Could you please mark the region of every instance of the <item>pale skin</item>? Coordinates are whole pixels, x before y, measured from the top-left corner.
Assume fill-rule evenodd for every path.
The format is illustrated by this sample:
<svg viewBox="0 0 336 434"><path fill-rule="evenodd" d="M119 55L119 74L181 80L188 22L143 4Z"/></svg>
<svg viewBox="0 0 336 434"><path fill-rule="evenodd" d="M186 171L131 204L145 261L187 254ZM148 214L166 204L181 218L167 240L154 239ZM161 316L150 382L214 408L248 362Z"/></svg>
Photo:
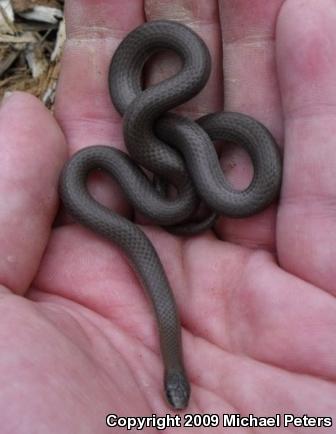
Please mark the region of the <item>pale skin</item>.
<svg viewBox="0 0 336 434"><path fill-rule="evenodd" d="M238 221L221 218L215 230L190 239L179 239L154 226L143 227L159 253L173 289L181 317L186 368L191 382L192 392L188 413L237 413L263 416L286 412L301 415L336 417L336 337L336 266L335 196L336 130L336 2L332 0L222 0L219 6L212 0L190 1L142 1L72 0L66 4L68 39L64 54L54 118L34 96L14 92L0 107L1 153L0 194L1 249L0 348L0 400L2 433L111 433L105 426L105 414L136 415L164 415L169 411L163 396L162 369L156 325L151 308L126 259L115 246L63 217L57 227L52 227L59 205L57 187L60 170L70 154L83 147L95 144L110 144L123 150L120 119L108 98L107 69L114 49L128 32L147 19L177 19L193 27L208 44L213 58L213 72L205 91L183 107L185 115L195 117L222 109L247 113L268 125L284 152L284 173L280 201L259 215ZM95 195L108 206L128 217L133 213L115 182L102 177L93 180ZM234 186L246 185L251 170L245 155L230 148L222 163ZM305 428L282 428L280 432L306 432ZM333 428L311 428L312 432L332 432ZM233 432L246 433L251 430L242 428Z"/></svg>

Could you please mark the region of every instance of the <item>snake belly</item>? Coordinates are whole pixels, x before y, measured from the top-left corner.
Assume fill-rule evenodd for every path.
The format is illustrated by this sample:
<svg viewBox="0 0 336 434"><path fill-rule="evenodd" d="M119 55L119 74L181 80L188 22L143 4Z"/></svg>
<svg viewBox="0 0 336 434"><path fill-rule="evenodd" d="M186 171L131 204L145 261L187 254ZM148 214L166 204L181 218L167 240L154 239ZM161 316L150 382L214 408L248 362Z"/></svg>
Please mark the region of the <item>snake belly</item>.
<svg viewBox="0 0 336 434"><path fill-rule="evenodd" d="M184 117L167 112L196 95L205 85L209 77L211 60L209 52L203 41L188 27L172 21L153 21L140 26L126 36L117 49L112 59L109 72L109 88L113 103L123 118L123 130L125 143L130 156L110 146L98 145L85 148L76 153L65 165L60 178L60 193L65 209L75 220L118 245L125 254L136 272L153 305L158 325L161 351L164 364L164 387L167 400L174 409L185 409L189 403L190 389L183 362L180 321L171 288L159 258L152 244L139 227L96 201L88 192L87 179L92 170L100 169L111 175L120 185L127 198L136 209L159 225L175 228L185 234L197 232L213 223L213 218L208 219L205 224L193 225L188 221L197 209L200 199L205 202L215 215L221 214L233 217L245 217L256 213L267 207L278 194L281 180L281 160L275 141L266 128L251 117L237 113L216 113L208 115L195 122ZM225 179L212 140L225 139L242 145L250 155L254 168L254 177L248 188L242 191L235 191ZM142 86L142 72L146 61L159 50L174 50L181 58L184 66L173 76L145 90ZM168 184L175 187L177 194L172 198L156 189L145 173L143 167Z"/></svg>

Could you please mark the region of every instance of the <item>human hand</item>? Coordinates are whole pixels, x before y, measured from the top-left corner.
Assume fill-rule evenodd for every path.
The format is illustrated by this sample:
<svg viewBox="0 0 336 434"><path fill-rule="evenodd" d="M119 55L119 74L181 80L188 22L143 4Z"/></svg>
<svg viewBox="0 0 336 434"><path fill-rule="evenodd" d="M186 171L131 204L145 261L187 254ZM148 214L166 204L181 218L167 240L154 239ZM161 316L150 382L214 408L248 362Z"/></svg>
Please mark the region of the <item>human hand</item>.
<svg viewBox="0 0 336 434"><path fill-rule="evenodd" d="M146 2L147 19L178 19L195 29L209 46L213 60L213 71L206 89L190 103L183 105L184 114L195 117L222 109L224 100L226 110L245 112L265 123L284 146L284 178L279 205L249 219L235 220L222 218L216 227L216 236L211 232L189 239L179 239L154 226L144 228L159 253L175 294L183 326L183 340L186 368L193 389L187 413L233 413L265 415L288 412L296 415L335 416L335 400L333 343L335 320L333 249L333 142L334 65L336 6L331 0L287 0L280 11L283 1L255 0L255 8L243 0L222 1L219 13L215 2L175 2ZM44 428L44 432L105 432L104 421L107 412L122 415L164 415L168 410L162 393L162 368L155 321L149 304L127 261L116 247L80 226L69 224L50 229L57 207L57 184L60 171L67 157L65 141L57 123L37 101L28 95L14 94L1 108L0 117L3 164L0 189L2 202L2 256L1 321L2 343L0 364L2 424L3 433L30 431ZM107 88L107 71L112 52L124 36L144 19L142 2L99 1L94 3L75 0L67 4L68 38L58 90L56 117L72 153L81 147L102 143L122 148L121 120L112 107ZM101 176L93 185L96 196L113 209L131 218L131 211L117 187ZM231 150L224 155L224 167L235 186L246 185L250 176L248 161L239 151ZM221 26L223 37L224 84L222 83Z"/></svg>

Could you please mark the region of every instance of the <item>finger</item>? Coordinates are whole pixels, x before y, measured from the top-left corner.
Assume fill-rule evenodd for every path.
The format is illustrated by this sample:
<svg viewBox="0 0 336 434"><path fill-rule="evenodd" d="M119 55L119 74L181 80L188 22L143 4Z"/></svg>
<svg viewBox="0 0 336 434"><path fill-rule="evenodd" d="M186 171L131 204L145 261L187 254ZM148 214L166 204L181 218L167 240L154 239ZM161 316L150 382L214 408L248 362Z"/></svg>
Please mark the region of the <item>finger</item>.
<svg viewBox="0 0 336 434"><path fill-rule="evenodd" d="M57 93L56 115L60 122L68 140L71 153L84 146L88 146L97 143L111 143L115 146L122 144L121 129L115 126L121 124L120 117L112 105L108 88L108 70L113 52L127 33L142 22L142 2L138 0L131 0L131 2L125 2L106 0L97 0L93 2L88 0L76 0L66 3L67 33L67 40L62 61L62 71L59 81Z"/></svg>
<svg viewBox="0 0 336 434"><path fill-rule="evenodd" d="M116 0L74 0L66 2L67 40L62 61L62 72L58 84L55 114L60 123L68 141L71 154L82 147L98 144L109 144L114 147L124 149L121 125L121 118L114 108L109 95L108 82L108 68L114 51L126 34L135 27L143 22L143 2L139 0L134 0L123 2ZM119 188L114 184L114 188L107 188L106 184L111 185L110 178L103 185L100 181L96 187L96 194L103 203L125 213L125 203L122 198Z"/></svg>
<svg viewBox="0 0 336 434"><path fill-rule="evenodd" d="M310 282L323 287L336 294L335 278L336 274L334 259L336 250L335 216L335 173L334 169L336 162L335 141L336 97L335 77L336 59L334 54L336 49L336 36L334 31L336 23L336 3L331 0L316 2L309 0L304 2L304 9L301 1L295 0L286 3L280 14L278 28L278 64L285 118L286 143L284 161L284 177L277 232L279 261L285 269Z"/></svg>
<svg viewBox="0 0 336 434"><path fill-rule="evenodd" d="M282 143L282 116L275 64L274 40L275 24L278 12L283 0L270 1L266 0L255 0L251 8L251 3L243 0L222 0L219 4L223 43L224 99L224 106L226 111L238 111L252 116L263 123L271 130L278 142ZM221 219L218 228L220 236L227 240L249 246L260 246L270 249L274 248L274 226L275 220L274 209L272 207L264 212L250 218L241 220ZM224 153L223 164L225 173L236 188L243 188L248 185L252 177L252 167L246 153L231 147Z"/></svg>
<svg viewBox="0 0 336 434"><path fill-rule="evenodd" d="M2 105L0 109L0 146L1 150L0 195L1 210L0 215L0 225L3 229L0 236L1 261L0 266L1 284L8 287L16 293L24 293L32 280L37 270L48 240L58 204L58 197L57 190L59 173L66 157L66 149L64 137L60 129L51 115L47 110L36 98L24 93L14 93Z"/></svg>
<svg viewBox="0 0 336 434"><path fill-rule="evenodd" d="M168 2L161 0L154 2L150 0L145 1L145 11L147 20L165 19L178 21L186 25L191 28L203 39L210 51L212 63L211 74L205 88L196 96L190 101L182 105L178 111L185 115L195 118L199 117L210 112L221 110L222 106L222 70L221 66L222 60L218 11L217 1L213 0L190 1L188 0L175 0ZM174 73L178 70L179 59L174 55L166 53L154 62L149 79L150 83L158 82Z"/></svg>

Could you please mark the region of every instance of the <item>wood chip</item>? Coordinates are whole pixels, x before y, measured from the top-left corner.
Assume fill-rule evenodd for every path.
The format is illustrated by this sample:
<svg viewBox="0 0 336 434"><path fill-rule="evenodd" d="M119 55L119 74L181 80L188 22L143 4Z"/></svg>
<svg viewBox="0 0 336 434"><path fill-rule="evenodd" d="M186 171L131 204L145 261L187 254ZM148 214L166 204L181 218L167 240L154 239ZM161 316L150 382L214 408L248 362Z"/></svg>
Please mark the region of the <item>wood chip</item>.
<svg viewBox="0 0 336 434"><path fill-rule="evenodd" d="M15 28L13 24L14 20L14 13L10 0L0 0L0 33L7 33L14 34L15 30Z"/></svg>
<svg viewBox="0 0 336 434"><path fill-rule="evenodd" d="M27 32L25 33L20 34L22 35L15 35L15 36L4 34L0 34L0 43L4 44L11 44L15 45L18 44L25 44L36 43L37 39L33 32Z"/></svg>
<svg viewBox="0 0 336 434"><path fill-rule="evenodd" d="M47 6L52 7L59 8L59 3L55 0L12 0L13 8L16 13L24 12L30 10L31 10L36 6Z"/></svg>
<svg viewBox="0 0 336 434"><path fill-rule="evenodd" d="M11 50L5 54L2 54L0 58L0 77L8 70L17 58L19 56L19 52L17 51Z"/></svg>
<svg viewBox="0 0 336 434"><path fill-rule="evenodd" d="M19 15L26 19L50 23L57 23L58 21L59 20L63 18L63 14L61 10L57 8L53 7L46 6L42 6L36 5L38 6L35 6L30 10L24 12L20 12Z"/></svg>
<svg viewBox="0 0 336 434"><path fill-rule="evenodd" d="M14 12L11 1L9 0L0 0L0 7L2 12L3 13L1 14L6 16L5 20L6 19L12 23L14 22Z"/></svg>

